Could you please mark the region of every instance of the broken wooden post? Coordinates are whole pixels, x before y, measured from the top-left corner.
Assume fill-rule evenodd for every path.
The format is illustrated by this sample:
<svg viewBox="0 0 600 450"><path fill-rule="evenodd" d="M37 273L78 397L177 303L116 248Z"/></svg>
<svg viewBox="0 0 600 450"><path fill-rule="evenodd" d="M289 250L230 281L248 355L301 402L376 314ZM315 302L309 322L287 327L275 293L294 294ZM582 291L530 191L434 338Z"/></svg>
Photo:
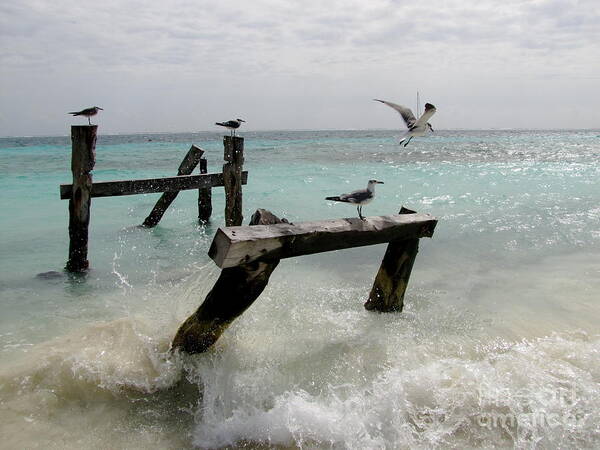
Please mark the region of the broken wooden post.
<svg viewBox="0 0 600 450"><path fill-rule="evenodd" d="M223 269L215 285L195 314L189 317L179 329L171 346L190 353L204 352L213 344L232 321L246 310L265 288L270 276L280 259L316 253L388 242L417 240L422 237L431 237L438 220L428 214L399 214L387 216L368 217L363 220L356 218L337 219L293 224L278 219L267 211L260 210L252 217L251 226L238 226L219 228L209 250L209 255L218 266ZM409 272L404 271L407 281Z"/></svg>
<svg viewBox="0 0 600 450"><path fill-rule="evenodd" d="M172 191L170 192L164 192L155 205L148 217L144 220L143 225L145 227L153 227L157 225L170 205L175 199L179 193L179 191ZM191 174L200 161L200 159L204 152L205 151L193 144L179 166L177 176L187 175Z"/></svg>
<svg viewBox="0 0 600 450"><path fill-rule="evenodd" d="M212 212L212 189L209 187L205 188L199 189L198 194L198 217L201 222L209 222ZM200 158L200 174L207 174L207 160L204 158Z"/></svg>
<svg viewBox="0 0 600 450"><path fill-rule="evenodd" d="M88 248L88 229L89 225L92 181L92 171L95 164L95 149L97 134L97 125L71 126L72 149L71 168L73 178L72 191L69 201L69 235L70 239L68 260L65 269L72 272L83 272L90 266L87 258Z"/></svg>
<svg viewBox="0 0 600 450"><path fill-rule="evenodd" d="M199 353L205 351L216 342L226 328L252 304L259 296L267 285L270 275L280 262L277 258L269 261L258 261L223 269L214 286L196 312L189 317L179 328L172 343L172 349L177 349L190 353ZM265 225L281 223L281 220L268 211L260 209L252 216L250 225Z"/></svg>
<svg viewBox="0 0 600 450"><path fill-rule="evenodd" d="M280 259L322 252L389 242L417 240L422 237L431 237L438 220L428 214L401 214L386 216L368 217L363 220L356 218L337 219L296 224L287 223L284 219L280 220L267 211L258 210L251 220L252 226L238 226L219 228L209 250L209 255L222 270L220 277L200 308L183 323L176 335L171 347L191 353L203 352L213 344L232 321L246 310L265 288L272 273ZM410 271L404 270L407 282Z"/></svg>
<svg viewBox="0 0 600 450"><path fill-rule="evenodd" d="M419 238L409 238L411 239L395 240L390 242L388 246L367 301L363 306L368 310L374 310L382 312L402 311L404 297L414 262L418 252ZM415 214L415 211L409 210L403 207L399 214Z"/></svg>
<svg viewBox="0 0 600 450"><path fill-rule="evenodd" d="M223 167L223 175L226 199L225 214L225 220L226 226L237 226L241 225L243 220L242 203L242 169L244 161L243 153L244 145L244 139L236 136L224 136L224 158L226 162Z"/></svg>

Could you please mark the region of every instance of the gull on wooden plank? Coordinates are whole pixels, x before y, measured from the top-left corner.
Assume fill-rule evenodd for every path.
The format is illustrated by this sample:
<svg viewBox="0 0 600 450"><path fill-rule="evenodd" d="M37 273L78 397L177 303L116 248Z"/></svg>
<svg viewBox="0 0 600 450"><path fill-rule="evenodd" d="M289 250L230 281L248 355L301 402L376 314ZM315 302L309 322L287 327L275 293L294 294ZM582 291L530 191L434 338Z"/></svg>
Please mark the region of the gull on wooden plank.
<svg viewBox="0 0 600 450"><path fill-rule="evenodd" d="M357 205L357 209L360 219L364 221L364 217L362 215L362 207L370 202L374 199L375 195L375 184L384 184L384 182L373 179L369 181L366 189L357 190L350 193L324 198L327 200L350 203Z"/></svg>

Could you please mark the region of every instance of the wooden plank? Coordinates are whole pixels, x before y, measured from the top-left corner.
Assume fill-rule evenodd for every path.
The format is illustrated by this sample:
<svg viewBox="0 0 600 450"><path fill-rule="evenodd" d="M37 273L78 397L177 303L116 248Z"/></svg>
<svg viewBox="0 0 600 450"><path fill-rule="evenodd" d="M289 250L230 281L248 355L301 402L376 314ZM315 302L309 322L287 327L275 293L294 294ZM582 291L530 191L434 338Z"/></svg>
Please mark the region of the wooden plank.
<svg viewBox="0 0 600 450"><path fill-rule="evenodd" d="M212 190L209 186L209 188L199 189L198 194L198 217L199 221L204 222L208 222L212 214ZM204 157L200 161L200 173L207 173L207 161Z"/></svg>
<svg viewBox="0 0 600 450"><path fill-rule="evenodd" d="M179 191L172 191L170 192L164 192L158 200L153 209L146 219L144 221L142 225L146 227L153 227L157 225L170 205L178 195ZM194 169L198 164L205 151L193 144L179 166L177 176L190 175Z"/></svg>
<svg viewBox="0 0 600 450"><path fill-rule="evenodd" d="M397 215L366 217L364 221L357 218L335 219L294 224L261 225L218 228L208 254L220 268L232 267L257 260L280 259L322 252L383 243L399 240L426 237L431 237L438 220L428 214L395 214Z"/></svg>
<svg viewBox="0 0 600 450"><path fill-rule="evenodd" d="M243 152L244 146L244 142L243 138L232 136L224 136L224 158L226 162L223 167L223 174L226 199L225 204L225 222L226 226L237 226L241 225L243 221L242 200L242 170L244 159Z"/></svg>
<svg viewBox="0 0 600 450"><path fill-rule="evenodd" d="M89 262L87 258L88 248L88 232L90 216L91 191L93 186L91 173L95 164L95 149L97 134L97 125L90 125L86 126L71 126L72 148L71 170L73 177L73 183L69 195L64 198L69 198L69 235L70 239L68 260L66 264L66 270L73 272L82 272L89 268Z"/></svg>
<svg viewBox="0 0 600 450"><path fill-rule="evenodd" d="M375 310L381 312L403 311L404 297L408 284L414 262L418 252L419 238L412 239L398 240L390 242L387 249L377 274L368 299L364 306L368 310ZM415 214L415 211L402 207L399 214Z"/></svg>
<svg viewBox="0 0 600 450"><path fill-rule="evenodd" d="M146 179L100 182L92 184L91 197L104 197L141 194L176 191L222 186L224 185L223 175L219 173L211 174L189 175L151 179ZM70 198L72 191L72 184L60 185L60 199L66 199ZM245 170L242 174L242 183L246 185L248 173Z"/></svg>
<svg viewBox="0 0 600 450"><path fill-rule="evenodd" d="M267 262L255 262L230 268L223 269L214 286L198 309L180 326L172 343L172 349L177 349L190 353L197 353L204 352L213 345L229 325L247 309L259 296L267 285L270 277L280 260L272 260ZM282 221L268 211L259 209L252 217L250 225L261 224L275 224Z"/></svg>

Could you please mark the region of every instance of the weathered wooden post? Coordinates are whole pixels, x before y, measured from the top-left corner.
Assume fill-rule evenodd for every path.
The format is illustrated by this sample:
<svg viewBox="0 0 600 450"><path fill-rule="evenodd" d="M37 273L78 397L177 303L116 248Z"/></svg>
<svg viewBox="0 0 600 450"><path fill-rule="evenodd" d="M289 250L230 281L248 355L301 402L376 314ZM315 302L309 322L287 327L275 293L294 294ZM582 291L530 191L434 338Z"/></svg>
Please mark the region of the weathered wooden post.
<svg viewBox="0 0 600 450"><path fill-rule="evenodd" d="M388 246L367 301L363 306L368 310L374 310L382 312L402 311L404 297L414 262L418 252L419 238L412 238L401 240L391 241ZM398 214L415 214L416 212L403 207Z"/></svg>
<svg viewBox="0 0 600 450"><path fill-rule="evenodd" d="M72 194L69 200L69 235L70 239L68 260L65 269L72 272L83 272L90 266L87 258L88 248L88 231L89 225L92 182L92 171L95 164L95 148L97 136L97 125L79 125L71 127L72 147L71 169L73 178Z"/></svg>
<svg viewBox="0 0 600 450"><path fill-rule="evenodd" d="M209 222L212 212L212 189L209 187L199 189L198 194L198 217L201 222ZM200 174L207 174L207 160L204 158L200 158Z"/></svg>
<svg viewBox="0 0 600 450"><path fill-rule="evenodd" d="M244 161L243 151L244 147L244 139L236 136L224 136L224 158L226 162L223 167L223 174L226 199L225 214L225 220L226 226L237 226L241 225L243 220L242 205L242 169Z"/></svg>
<svg viewBox="0 0 600 450"><path fill-rule="evenodd" d="M384 307L389 304L398 305L393 296L402 298L417 248L408 243L423 237L432 237L438 220L428 214L398 214L387 216L368 217L363 220L356 218L334 219L293 224L279 219L267 211L259 209L252 218L250 226L237 226L218 228L208 254L222 271L216 283L198 310L181 325L171 346L189 353L205 352L219 337L235 318L242 314L256 299L267 285L270 276L280 259L361 246L390 243L391 249L383 260L388 262L382 265L389 273L391 289L384 286L382 295L374 300L383 300L385 306L374 305L373 309L394 310L398 307ZM395 243L406 243L407 247L401 247L396 251ZM388 280L378 275L378 284L383 284Z"/></svg>
<svg viewBox="0 0 600 450"><path fill-rule="evenodd" d="M196 312L189 317L179 328L172 343L172 349L178 349L188 353L202 353L215 343L228 326L250 306L260 295L268 283L270 276L279 263L279 258L265 261L255 261L248 264L242 264L234 267L224 268L214 286ZM249 225L267 225L284 222L268 211L259 208L252 217Z"/></svg>
<svg viewBox="0 0 600 450"><path fill-rule="evenodd" d="M157 225L170 205L178 195L179 191L172 191L170 192L164 192L158 200L150 214L143 222L143 226L151 228ZM177 176L187 175L191 174L200 161L205 151L193 144L190 149L179 166Z"/></svg>

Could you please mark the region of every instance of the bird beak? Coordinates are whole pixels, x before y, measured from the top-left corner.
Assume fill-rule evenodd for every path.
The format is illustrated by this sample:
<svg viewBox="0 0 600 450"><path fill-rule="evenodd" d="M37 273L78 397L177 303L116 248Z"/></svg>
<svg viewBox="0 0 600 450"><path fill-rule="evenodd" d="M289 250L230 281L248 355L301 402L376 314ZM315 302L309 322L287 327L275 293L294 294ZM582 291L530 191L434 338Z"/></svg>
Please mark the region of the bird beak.
<svg viewBox="0 0 600 450"><path fill-rule="evenodd" d="M384 182L382 181L376 181L377 184L384 184Z"/></svg>
<svg viewBox="0 0 600 450"><path fill-rule="evenodd" d="M99 107L97 107L98 109L103 110L103 108Z"/></svg>

